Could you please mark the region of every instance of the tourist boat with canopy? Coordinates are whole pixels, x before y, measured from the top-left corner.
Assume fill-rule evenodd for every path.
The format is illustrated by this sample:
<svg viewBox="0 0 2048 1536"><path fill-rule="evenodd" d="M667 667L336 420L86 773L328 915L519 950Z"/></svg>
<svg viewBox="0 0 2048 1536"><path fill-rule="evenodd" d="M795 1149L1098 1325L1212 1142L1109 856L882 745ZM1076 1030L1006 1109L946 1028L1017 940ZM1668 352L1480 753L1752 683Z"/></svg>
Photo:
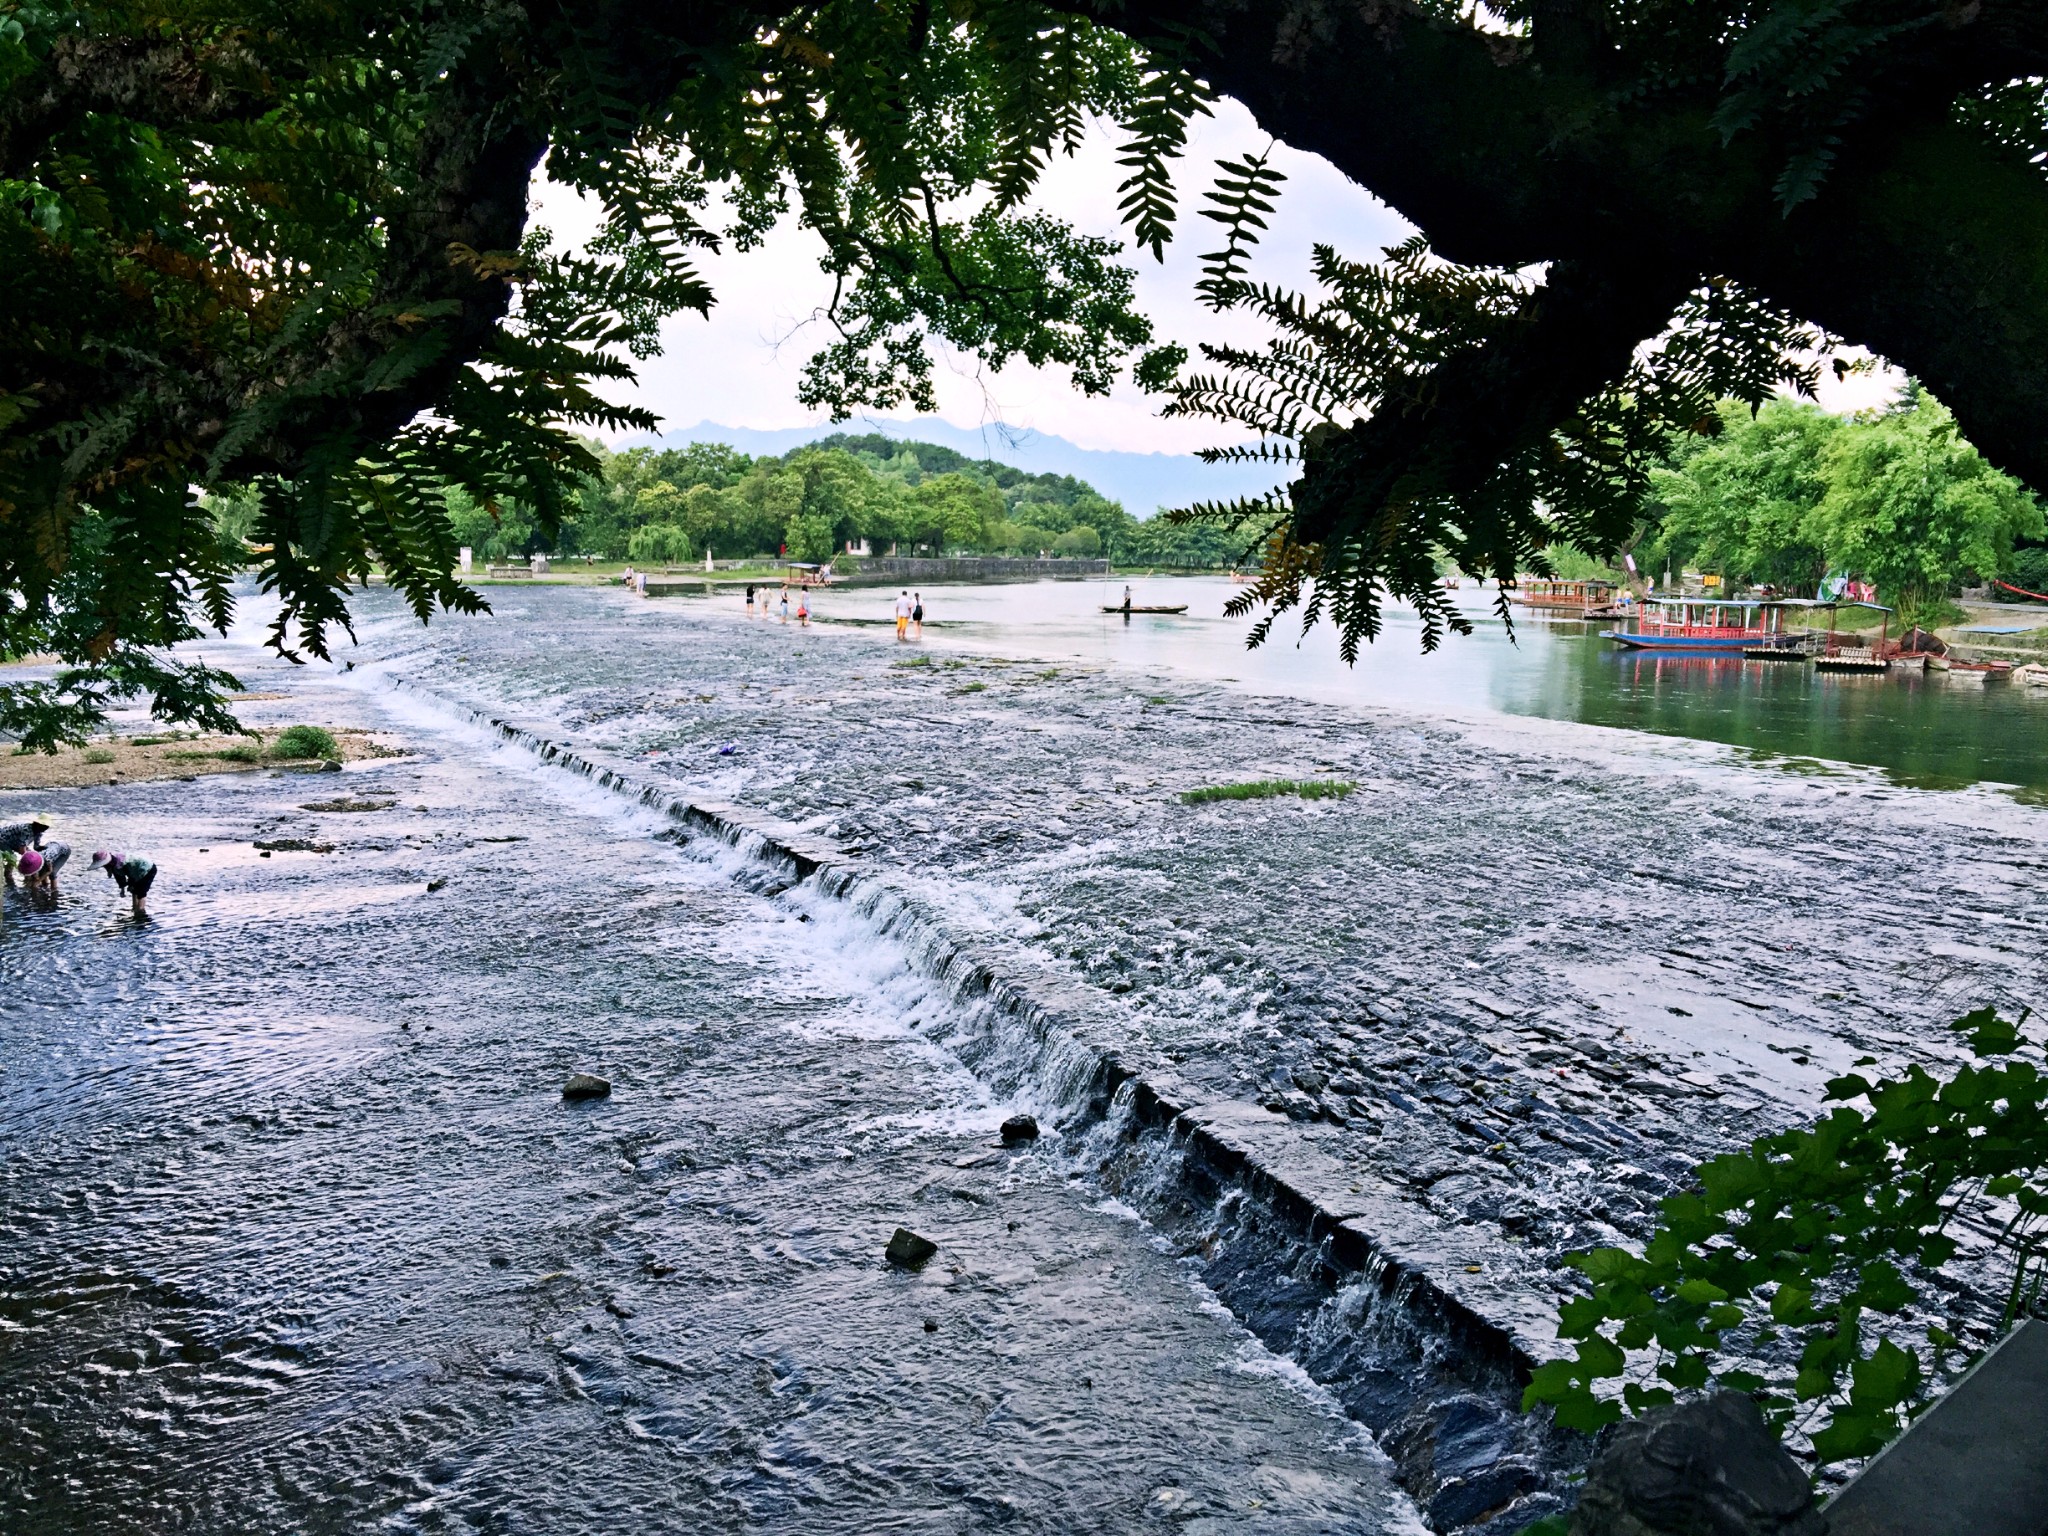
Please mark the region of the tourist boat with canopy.
<svg viewBox="0 0 2048 1536"><path fill-rule="evenodd" d="M1603 609L1612 604L1618 588L1616 583L1599 580L1529 579L1518 582L1514 600L1523 607L1539 611L1569 613L1574 616L1585 616L1592 610Z"/></svg>
<svg viewBox="0 0 2048 1536"><path fill-rule="evenodd" d="M1803 644L1803 636L1785 631L1786 609L1811 605L1783 599L1735 599L1715 597L1645 597L1632 627L1605 631L1602 635L1626 647L1739 656L1748 649L1790 649Z"/></svg>

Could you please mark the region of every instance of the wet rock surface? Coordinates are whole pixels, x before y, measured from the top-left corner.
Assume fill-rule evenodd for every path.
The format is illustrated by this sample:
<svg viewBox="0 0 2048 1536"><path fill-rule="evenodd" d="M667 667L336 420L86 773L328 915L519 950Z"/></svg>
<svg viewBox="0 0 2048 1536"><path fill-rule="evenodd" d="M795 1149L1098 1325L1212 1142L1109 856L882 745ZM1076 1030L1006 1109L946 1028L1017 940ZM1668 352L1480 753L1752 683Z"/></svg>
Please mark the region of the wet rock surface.
<svg viewBox="0 0 2048 1536"><path fill-rule="evenodd" d="M938 1246L927 1238L902 1227L898 1227L892 1234L884 1250L884 1259L893 1267L914 1271L922 1268L938 1251Z"/></svg>
<svg viewBox="0 0 2048 1536"><path fill-rule="evenodd" d="M1570 1527L1574 1536L1825 1536L1826 1528L1806 1473L1768 1430L1755 1404L1746 1396L1724 1391L1708 1398L1652 1412L1614 1427L1591 1467Z"/></svg>
<svg viewBox="0 0 2048 1536"><path fill-rule="evenodd" d="M1945 795L1893 787L1858 769L1802 775L1750 764L1728 749L1571 727L1477 729L959 649L938 638L916 649L858 629L782 630L709 603L633 604L605 593L508 595L498 618L380 629L367 648L476 705L541 713L643 779L770 813L878 863L964 934L997 935L1122 1006L1132 1047L1161 1054L1200 1094L1256 1106L1450 1229L1485 1234L1487 1283L1547 1296L1570 1289L1563 1252L1641 1236L1692 1163L1816 1112L1825 1079L1871 1056L1880 1070L1959 1057L1940 1022L1985 1000L2018 1007L2039 995L2048 922L2048 818L1987 790ZM1181 804L1182 789L1261 777L1341 777L1360 787L1343 800ZM1942 1303L1968 1323L1973 1299L1960 1281Z"/></svg>

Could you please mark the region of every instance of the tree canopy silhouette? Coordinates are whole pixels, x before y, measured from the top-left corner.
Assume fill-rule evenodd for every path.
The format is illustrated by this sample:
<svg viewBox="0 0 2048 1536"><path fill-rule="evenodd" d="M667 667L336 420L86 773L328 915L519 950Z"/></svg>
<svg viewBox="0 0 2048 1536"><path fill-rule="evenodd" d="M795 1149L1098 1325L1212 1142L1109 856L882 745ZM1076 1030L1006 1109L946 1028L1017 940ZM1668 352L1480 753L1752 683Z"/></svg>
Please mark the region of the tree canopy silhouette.
<svg viewBox="0 0 2048 1536"><path fill-rule="evenodd" d="M352 586L380 568L421 614L481 605L454 577L447 493L487 506L517 500L545 524L589 462L572 429L652 424L602 395L652 349L663 318L714 302L692 255L759 243L788 212L823 238L836 285L833 338L804 374L803 399L836 411L928 403L934 337L983 358L1064 365L1082 390L1104 391L1126 370L1180 408L1251 422L1302 473L1283 497L1223 510L1267 550L1266 598L1329 607L1353 644L1376 629L1384 595L1432 604L1427 553L1446 546L1476 572L1527 570L1558 537L1598 551L1627 535L1647 466L1677 432L1714 430L1713 399L1808 384L1836 339L1868 346L1926 380L1993 464L2048 486L2047 11L2007 0L1508 0L1487 9L1437 0L949 0L642 6L612 0L0 1L0 651L55 651L67 665L53 680L0 693L0 727L37 742L80 733L112 698L146 691L161 714L221 723L220 676L176 662L166 647L226 618L242 546L225 547L194 491L227 486L252 503L261 583L282 598L278 648L322 655ZM1216 354L1195 374L1134 308L1131 270L1116 242L1078 232L1030 203L1043 169L1100 118L1120 126L1131 246L1156 255L1179 223L1172 172L1192 117L1231 95L1280 140L1321 155L1414 221L1421 237L1376 266L1325 253L1316 303L1254 285L1250 253L1277 181L1257 160L1225 166L1203 209L1224 231L1203 278L1210 303L1259 308L1281 333L1267 353ZM529 226L528 186L540 166L605 209L597 242L571 254Z"/></svg>

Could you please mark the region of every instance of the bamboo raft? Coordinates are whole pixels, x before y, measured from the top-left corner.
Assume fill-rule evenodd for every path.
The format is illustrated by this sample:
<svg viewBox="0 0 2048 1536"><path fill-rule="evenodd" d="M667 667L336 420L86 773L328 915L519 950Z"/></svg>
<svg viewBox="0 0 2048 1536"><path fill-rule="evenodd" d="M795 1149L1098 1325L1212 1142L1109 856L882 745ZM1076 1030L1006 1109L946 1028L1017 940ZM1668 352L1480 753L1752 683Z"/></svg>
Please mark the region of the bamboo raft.
<svg viewBox="0 0 2048 1536"><path fill-rule="evenodd" d="M1187 612L1188 604L1180 605L1103 605L1102 611L1107 614L1140 615L1138 614L1167 615L1181 614Z"/></svg>

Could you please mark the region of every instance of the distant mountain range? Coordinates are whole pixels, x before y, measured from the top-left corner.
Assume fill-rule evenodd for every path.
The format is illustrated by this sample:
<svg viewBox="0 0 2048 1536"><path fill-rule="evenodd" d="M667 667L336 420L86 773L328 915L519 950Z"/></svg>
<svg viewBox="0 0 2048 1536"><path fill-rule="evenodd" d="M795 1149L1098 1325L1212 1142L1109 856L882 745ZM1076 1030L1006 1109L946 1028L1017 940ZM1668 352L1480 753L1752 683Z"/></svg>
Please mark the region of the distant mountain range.
<svg viewBox="0 0 2048 1536"><path fill-rule="evenodd" d="M1140 519L1161 509L1258 493L1282 479L1271 467L1231 465L1207 466L1193 456L1084 449L1060 437L997 424L981 429L962 428L933 417L916 420L871 419L779 429L732 428L708 421L661 436L660 447L679 447L692 442L718 442L755 456L780 456L799 446L836 433L879 433L893 438L934 443L978 459L989 459L1030 472L1070 475L1087 482Z"/></svg>

